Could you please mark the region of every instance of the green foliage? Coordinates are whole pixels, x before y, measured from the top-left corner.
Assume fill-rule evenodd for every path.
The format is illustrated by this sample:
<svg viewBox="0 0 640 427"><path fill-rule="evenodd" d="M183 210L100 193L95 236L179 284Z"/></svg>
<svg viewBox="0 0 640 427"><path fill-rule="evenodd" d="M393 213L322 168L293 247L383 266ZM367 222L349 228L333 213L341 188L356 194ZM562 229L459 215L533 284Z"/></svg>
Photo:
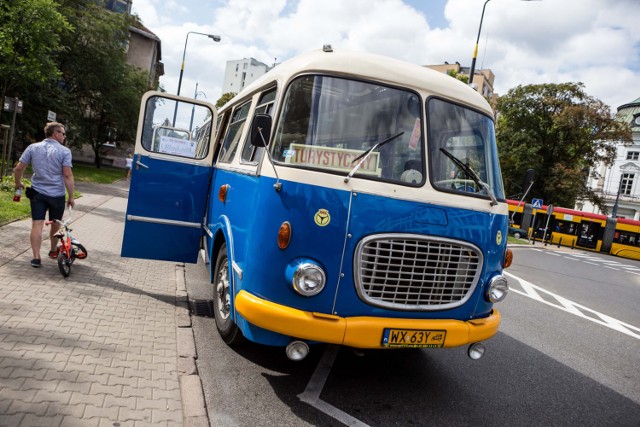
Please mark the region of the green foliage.
<svg viewBox="0 0 640 427"><path fill-rule="evenodd" d="M0 92L9 87L7 95L17 96L24 101L23 115L18 115L15 146L20 151L22 142L28 143L42 139L48 110L57 112L57 119L67 126L69 137L66 143L77 146L88 143L92 146L96 155L96 164L100 164L100 145L108 140L116 140L121 144L134 142L140 98L149 87L148 75L126 63L129 29L136 18L123 14L113 13L103 8L103 1L89 0L0 0ZM3 122L8 122L6 113Z"/></svg>
<svg viewBox="0 0 640 427"><path fill-rule="evenodd" d="M466 84L470 83L469 82L469 76L465 74L461 74L455 70L451 69L446 72L446 74L461 81Z"/></svg>
<svg viewBox="0 0 640 427"><path fill-rule="evenodd" d="M616 143L631 143L631 134L628 126L615 120L608 106L601 101L586 94L582 83L565 83L518 86L499 98L497 106L498 114L496 133L507 195L512 197L524 193L523 180L528 168L536 170L536 179L528 197L543 198L545 202L572 208L579 197L599 203L599 199L586 185L587 171L601 163L610 164L614 161Z"/></svg>
<svg viewBox="0 0 640 427"><path fill-rule="evenodd" d="M0 191L5 192L9 192L13 196L15 189L15 183L13 175L7 175L0 180ZM24 187L32 185L29 179L23 178L22 183Z"/></svg>
<svg viewBox="0 0 640 427"><path fill-rule="evenodd" d="M13 202L13 196L15 192L15 185L13 176L5 176L0 181L0 225L1 225L20 219L28 217L30 213L30 205L29 200L25 197L21 198L20 202ZM25 187L31 185L31 182L23 177L22 182Z"/></svg>
<svg viewBox="0 0 640 427"><path fill-rule="evenodd" d="M125 169L107 168L101 168L99 169L94 166L76 164L73 168L74 178L75 182L89 182L103 184L109 184L122 179L125 177Z"/></svg>
<svg viewBox="0 0 640 427"><path fill-rule="evenodd" d="M227 92L222 95L218 100L215 105L216 108L220 108L223 106L237 94L238 93L232 92Z"/></svg>
<svg viewBox="0 0 640 427"><path fill-rule="evenodd" d="M41 84L45 82L55 81L60 74L55 55L63 49L61 42L61 36L73 29L58 9L58 4L52 0L12 0L3 2L0 6L0 80L0 97L7 95L14 96L18 93L22 93L33 85Z"/></svg>
<svg viewBox="0 0 640 427"><path fill-rule="evenodd" d="M133 142L135 135L139 103L142 95L148 88L147 75L126 63L126 50L132 18L126 15L106 12L102 7L95 4L86 4L83 8L71 7L66 8L70 21L77 27L77 31L64 41L69 47L68 53L61 56L61 68L64 79L63 87L66 111L72 124L72 129L76 144L90 143L96 155L96 165L100 168L100 145L109 140L117 140L121 142Z"/></svg>

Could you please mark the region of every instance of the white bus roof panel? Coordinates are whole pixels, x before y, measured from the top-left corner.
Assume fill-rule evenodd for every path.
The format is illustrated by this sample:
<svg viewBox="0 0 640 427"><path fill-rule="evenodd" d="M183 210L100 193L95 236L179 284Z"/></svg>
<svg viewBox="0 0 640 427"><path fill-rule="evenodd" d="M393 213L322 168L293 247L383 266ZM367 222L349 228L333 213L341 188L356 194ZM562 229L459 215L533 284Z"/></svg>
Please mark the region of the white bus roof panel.
<svg viewBox="0 0 640 427"><path fill-rule="evenodd" d="M434 95L470 106L484 112L493 118L493 112L490 106L484 98L474 90L462 82L450 76L425 67L409 63L392 58L374 54L339 49L328 51L318 49L295 57L279 65L249 85L235 97L233 101L242 98L269 83L277 80L281 84L286 83L297 75L309 73L328 73L350 77L371 80L390 85L411 88L427 96Z"/></svg>

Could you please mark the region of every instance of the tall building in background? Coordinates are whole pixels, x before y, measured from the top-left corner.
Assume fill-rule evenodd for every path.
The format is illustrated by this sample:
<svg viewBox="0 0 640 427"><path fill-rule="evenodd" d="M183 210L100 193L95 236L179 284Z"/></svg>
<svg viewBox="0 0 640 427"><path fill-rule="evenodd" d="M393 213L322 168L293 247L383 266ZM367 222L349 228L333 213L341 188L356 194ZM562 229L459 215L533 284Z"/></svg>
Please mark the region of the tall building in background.
<svg viewBox="0 0 640 427"><path fill-rule="evenodd" d="M269 71L277 65L275 62L273 66L269 66L253 58L244 58L240 60L227 61L225 71L222 94L231 92L238 93L248 85Z"/></svg>
<svg viewBox="0 0 640 427"><path fill-rule="evenodd" d="M616 156L613 165L609 166L602 164L596 168L597 178L590 177L587 183L596 193L604 198L609 215L612 215L615 207L616 216L640 220L640 98L617 108L616 119L631 126L632 136L632 145L618 144L616 150ZM588 201L578 201L576 208L587 212L602 213L599 209Z"/></svg>
<svg viewBox="0 0 640 427"><path fill-rule="evenodd" d="M489 69L483 69L479 70L475 70L472 86L476 91L486 98L492 101L493 106L493 101L496 96L494 93L494 86L495 74ZM446 62L444 64L430 65L426 65L425 67L447 74L458 74L468 76L470 72L470 67L463 67L456 61L453 65Z"/></svg>

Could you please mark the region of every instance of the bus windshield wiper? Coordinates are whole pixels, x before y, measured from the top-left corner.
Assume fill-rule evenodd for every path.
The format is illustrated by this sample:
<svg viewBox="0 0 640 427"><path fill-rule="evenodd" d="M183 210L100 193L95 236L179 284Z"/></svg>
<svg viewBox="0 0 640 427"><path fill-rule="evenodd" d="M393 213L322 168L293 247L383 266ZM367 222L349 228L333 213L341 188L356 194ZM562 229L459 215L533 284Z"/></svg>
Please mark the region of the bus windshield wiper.
<svg viewBox="0 0 640 427"><path fill-rule="evenodd" d="M489 196L491 200L490 205L493 206L499 204L492 190L488 184L481 180L475 171L467 164L466 164L452 154L444 148L439 149L460 168L464 171L466 175L470 177L480 188L484 188Z"/></svg>
<svg viewBox="0 0 640 427"><path fill-rule="evenodd" d="M361 154L357 157L351 162L352 164L360 160L350 172L344 180L345 183L348 183L350 179L356 172L366 160L373 151L378 148L397 138L405 133L404 131L401 132L382 141L376 144Z"/></svg>

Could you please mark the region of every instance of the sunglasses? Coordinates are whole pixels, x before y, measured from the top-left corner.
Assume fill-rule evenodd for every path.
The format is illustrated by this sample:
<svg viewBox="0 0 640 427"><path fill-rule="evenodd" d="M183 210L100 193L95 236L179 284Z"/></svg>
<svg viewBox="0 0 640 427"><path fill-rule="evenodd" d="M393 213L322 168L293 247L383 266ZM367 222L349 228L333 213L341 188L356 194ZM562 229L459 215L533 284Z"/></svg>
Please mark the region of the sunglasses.
<svg viewBox="0 0 640 427"><path fill-rule="evenodd" d="M57 132L63 134L63 136L66 136L66 133L58 130Z"/></svg>

